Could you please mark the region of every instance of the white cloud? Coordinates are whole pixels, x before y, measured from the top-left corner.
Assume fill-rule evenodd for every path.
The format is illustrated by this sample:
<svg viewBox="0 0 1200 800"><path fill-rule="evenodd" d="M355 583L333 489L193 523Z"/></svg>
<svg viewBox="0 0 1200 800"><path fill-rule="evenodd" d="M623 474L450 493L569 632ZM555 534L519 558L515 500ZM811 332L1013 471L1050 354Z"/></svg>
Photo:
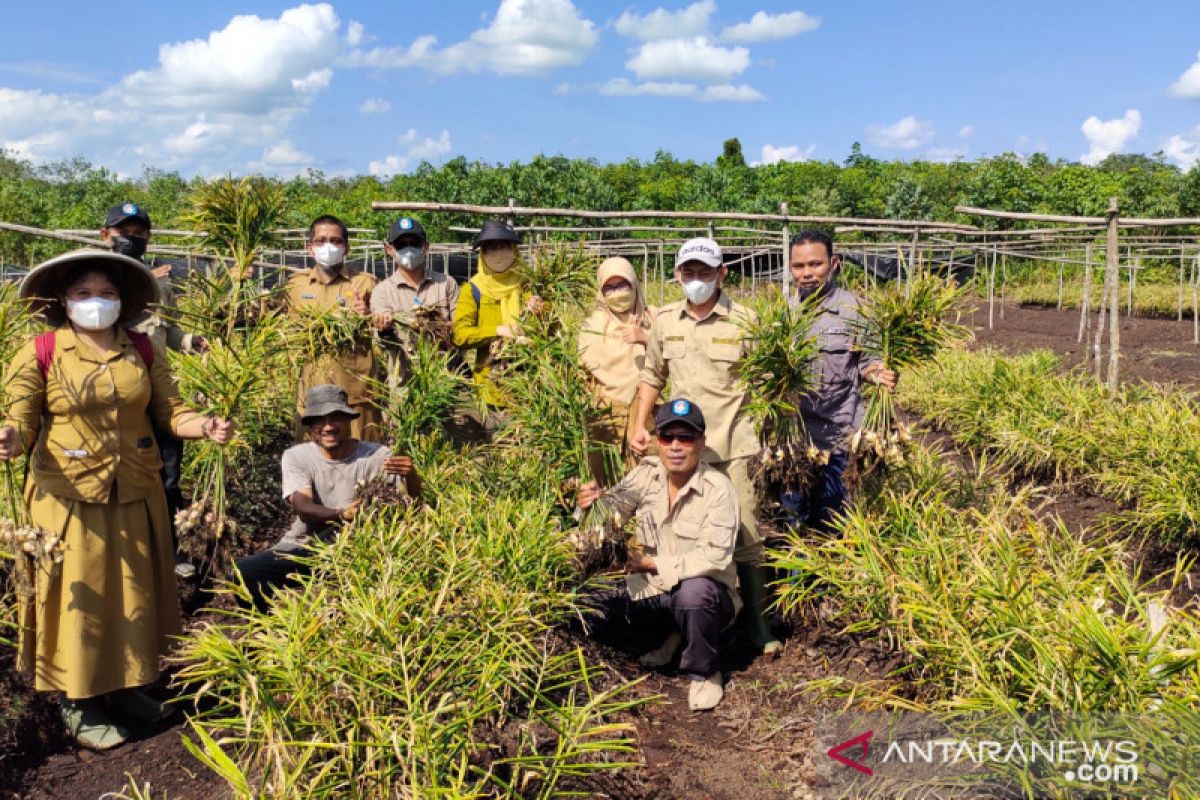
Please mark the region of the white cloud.
<svg viewBox="0 0 1200 800"><path fill-rule="evenodd" d="M726 84L746 70L750 63L749 51L743 47L726 48L714 44L705 37L696 37L689 39L672 39L647 42L641 45L637 53L625 65L641 80L671 79L690 80L714 84Z"/></svg>
<svg viewBox="0 0 1200 800"><path fill-rule="evenodd" d="M1191 170L1200 160L1200 125L1189 133L1181 135L1173 135L1162 145L1161 149L1168 158L1174 161L1184 170Z"/></svg>
<svg viewBox="0 0 1200 800"><path fill-rule="evenodd" d="M624 78L614 78L598 87L598 92L603 95L610 96L639 96L643 95L671 97L694 97L697 92L698 88L695 84L680 82L652 82L633 83Z"/></svg>
<svg viewBox="0 0 1200 800"><path fill-rule="evenodd" d="M972 137L976 131L973 125L965 125L959 129L958 134L959 138L967 139Z"/></svg>
<svg viewBox="0 0 1200 800"><path fill-rule="evenodd" d="M423 136L416 129L410 129L398 138L398 142L404 146L404 152L400 154L391 154L379 160L371 160L368 167L369 174L381 177L398 174L406 171L411 166L421 161L434 161L448 155L453 149L449 131L444 128L436 138Z"/></svg>
<svg viewBox="0 0 1200 800"><path fill-rule="evenodd" d="M0 145L36 162L82 154L103 158L105 165L127 175L144 164L205 174L248 168L274 172L287 150L279 147L289 126L329 87L337 60L344 47L338 17L330 4L301 4L283 11L276 19L241 14L203 38L160 45L157 65L130 73L110 88L93 95L53 95L0 88Z"/></svg>
<svg viewBox="0 0 1200 800"><path fill-rule="evenodd" d="M759 91L748 85L723 84L703 86L688 82L672 81L668 82L650 81L635 83L623 78L614 78L594 88L598 93L607 96L643 96L674 97L706 102L753 102L767 99ZM563 85L559 87L560 93L568 93L575 90L571 85Z"/></svg>
<svg viewBox="0 0 1200 800"><path fill-rule="evenodd" d="M365 27L361 22L351 20L347 27L346 43L352 46L358 46L366 40Z"/></svg>
<svg viewBox="0 0 1200 800"><path fill-rule="evenodd" d="M1086 164L1097 164L1109 155L1124 150L1137 135L1140 129L1142 119L1139 110L1129 108L1122 117L1109 120L1102 120L1095 116L1091 116L1082 124L1081 129L1090 146L1088 152L1081 157L1081 161Z"/></svg>
<svg viewBox="0 0 1200 800"><path fill-rule="evenodd" d="M134 72L121 81L116 93L135 107L174 108L223 113L254 113L266 108L291 108L306 104L309 95L327 87L332 73L329 67L341 51L338 16L329 4L303 5L285 10L278 19L262 19L253 15L236 15L224 29L210 33L208 38L160 46L157 69Z"/></svg>
<svg viewBox="0 0 1200 800"><path fill-rule="evenodd" d="M486 71L502 75L528 75L541 74L556 68L580 64L590 54L598 38L595 23L583 17L571 0L502 0L491 25L474 32L465 40L437 51L435 36L420 36L408 47L375 48L369 51L352 51L343 61L346 65L396 68L419 67L443 74Z"/></svg>
<svg viewBox="0 0 1200 800"><path fill-rule="evenodd" d="M359 108L360 113L365 114L370 114L385 113L391 109L391 105L389 101L383 98L369 98L362 103Z"/></svg>
<svg viewBox="0 0 1200 800"><path fill-rule="evenodd" d="M1200 98L1200 53L1198 53L1197 59L1180 77L1170 88L1171 95L1191 99Z"/></svg>
<svg viewBox="0 0 1200 800"><path fill-rule="evenodd" d="M735 85L731 84L722 84L706 86L697 99L709 102L757 102L767 99L761 92L746 84Z"/></svg>
<svg viewBox="0 0 1200 800"><path fill-rule="evenodd" d="M369 174L373 176L382 177L390 176L404 172L409 164L409 160L403 156L395 155L389 155L381 160L371 160L368 167Z"/></svg>
<svg viewBox="0 0 1200 800"><path fill-rule="evenodd" d="M758 11L747 21L727 27L721 33L722 40L745 44L790 38L806 32L816 30L820 25L820 19L809 15L802 11L787 12L773 15L763 11Z"/></svg>
<svg viewBox="0 0 1200 800"><path fill-rule="evenodd" d="M764 144L761 149L760 160L751 162L751 166L769 165L781 162L797 162L809 160L814 152L816 145L811 144L803 148L797 145L777 146L769 144Z"/></svg>
<svg viewBox="0 0 1200 800"><path fill-rule="evenodd" d="M919 120L910 115L890 125L882 125L878 124L867 127L868 139L874 145L888 148L909 149L914 149L930 141L935 134L934 127L931 122Z"/></svg>
<svg viewBox="0 0 1200 800"><path fill-rule="evenodd" d="M945 162L952 162L966 158L966 151L964 148L944 147L935 147L929 149L925 155L926 159L930 161Z"/></svg>
<svg viewBox="0 0 1200 800"><path fill-rule="evenodd" d="M407 145L406 155L411 158L425 160L433 160L449 154L452 149L452 145L449 130L443 129L437 138L421 137L415 129L410 129L400 137L401 143Z"/></svg>
<svg viewBox="0 0 1200 800"><path fill-rule="evenodd" d="M263 154L262 159L264 164L278 166L292 166L311 165L314 160L313 156L299 150L288 140L283 140L266 149Z"/></svg>
<svg viewBox="0 0 1200 800"><path fill-rule="evenodd" d="M614 27L619 34L642 41L687 37L704 34L708 31L710 18L716 10L715 0L701 0L677 11L669 11L660 7L645 15L638 15L626 10L617 20Z"/></svg>

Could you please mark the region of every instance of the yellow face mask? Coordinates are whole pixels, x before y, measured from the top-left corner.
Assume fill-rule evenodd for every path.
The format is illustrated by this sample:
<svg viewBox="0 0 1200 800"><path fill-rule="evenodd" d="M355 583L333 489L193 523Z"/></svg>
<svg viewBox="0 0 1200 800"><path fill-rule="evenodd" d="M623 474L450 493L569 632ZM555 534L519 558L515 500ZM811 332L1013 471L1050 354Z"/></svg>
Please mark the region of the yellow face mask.
<svg viewBox="0 0 1200 800"><path fill-rule="evenodd" d="M505 272L511 268L516 259L516 248L512 246L499 246L497 247L485 247L482 254L484 261L488 268L496 272Z"/></svg>
<svg viewBox="0 0 1200 800"><path fill-rule="evenodd" d="M633 309L636 301L636 295L632 288L623 288L604 295L604 300L607 306L613 311L619 313L626 313Z"/></svg>

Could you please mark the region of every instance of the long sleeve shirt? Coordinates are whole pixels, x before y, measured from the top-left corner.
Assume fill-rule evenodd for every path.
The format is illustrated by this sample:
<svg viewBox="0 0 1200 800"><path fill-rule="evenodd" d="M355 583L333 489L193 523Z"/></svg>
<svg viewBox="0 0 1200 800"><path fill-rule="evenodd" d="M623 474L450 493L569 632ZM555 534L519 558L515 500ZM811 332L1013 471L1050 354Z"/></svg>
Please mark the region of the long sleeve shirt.
<svg viewBox="0 0 1200 800"><path fill-rule="evenodd" d="M739 603L733 557L739 526L739 511L736 492L729 477L702 462L677 495L674 505L670 505L667 469L657 457L647 457L599 502L607 502L625 518L636 517L638 543L645 554L654 560L658 574L638 573L626 576L626 585L632 599L637 600L668 592L684 579L709 576L725 587L736 607Z"/></svg>
<svg viewBox="0 0 1200 800"><path fill-rule="evenodd" d="M740 320L749 319L752 311L731 301L723 291L712 311L705 319L697 319L688 311L686 301L675 302L659 309L654 318L640 381L660 390L670 381L672 398L686 398L700 407L707 424L704 460L710 464L752 455L758 451L760 444L752 422L743 411L748 398L746 390L739 384L739 371L742 357L748 345Z"/></svg>
<svg viewBox="0 0 1200 800"><path fill-rule="evenodd" d="M29 464L32 479L45 491L56 496L92 503L107 503L115 488L118 502L134 502L162 489L160 455L152 432L149 415L164 429L175 431L182 416L192 413L182 404L163 349L156 347L152 366L147 368L125 331L119 329L112 352L101 356L68 325L56 330L54 356L44 377L38 362L32 339L17 352L7 375L8 394L12 399L4 424L15 427L27 452L32 447Z"/></svg>

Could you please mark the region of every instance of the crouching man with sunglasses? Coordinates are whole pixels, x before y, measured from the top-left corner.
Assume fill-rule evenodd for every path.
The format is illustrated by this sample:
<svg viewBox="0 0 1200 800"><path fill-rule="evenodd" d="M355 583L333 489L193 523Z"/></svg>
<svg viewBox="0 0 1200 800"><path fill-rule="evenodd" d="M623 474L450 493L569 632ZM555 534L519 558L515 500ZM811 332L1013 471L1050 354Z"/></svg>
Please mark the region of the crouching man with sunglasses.
<svg viewBox="0 0 1200 800"><path fill-rule="evenodd" d="M728 476L700 461L705 444L705 421L699 407L684 398L663 405L654 418L660 455L646 458L616 486L602 495L596 483L583 484L578 491L578 504L583 510L598 502L605 503L624 518L636 517L638 554L631 557L623 585L591 595L587 603L595 612L590 621L598 632L625 627L658 640L666 633L664 644L640 658L644 666L666 666L683 643L678 668L690 677L689 706L694 711L713 709L723 697L718 648L719 633L734 619L738 598L733 556L739 530L739 511L736 492Z"/></svg>

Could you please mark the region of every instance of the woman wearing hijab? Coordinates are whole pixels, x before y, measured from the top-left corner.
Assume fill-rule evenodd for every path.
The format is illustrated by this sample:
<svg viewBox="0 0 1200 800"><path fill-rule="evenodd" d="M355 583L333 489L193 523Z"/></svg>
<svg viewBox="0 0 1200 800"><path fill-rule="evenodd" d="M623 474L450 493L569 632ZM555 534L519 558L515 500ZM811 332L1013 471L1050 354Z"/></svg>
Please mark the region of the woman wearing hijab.
<svg viewBox="0 0 1200 800"><path fill-rule="evenodd" d="M627 444L639 426L649 429L648 420L634 420L631 413L637 392L652 320L651 310L646 305L638 279L631 263L626 258L612 257L602 262L598 268L596 306L578 333L578 350L580 361L592 377L597 395L613 409L610 421L595 428L591 433L597 440L618 446L626 471L636 465L636 460ZM602 482L613 482L621 476L612 474L616 465L606 465L602 456L596 454L591 457L592 475Z"/></svg>
<svg viewBox="0 0 1200 800"><path fill-rule="evenodd" d="M33 587L19 602L18 666L33 677L36 690L63 692L62 715L71 735L84 746L102 750L122 744L129 732L108 714L137 722L156 722L172 711L139 689L158 680L160 660L181 631L170 523L151 420L181 439L209 438L223 445L232 436L232 423L190 410L181 401L164 352L147 337L127 329L160 295L151 271L134 259L108 251L81 250L49 260L28 273L19 292L52 328L19 349L6 376L10 406L0 427L0 462L29 453L25 498L32 525L58 537L65 546L60 563L51 568L21 564Z"/></svg>
<svg viewBox="0 0 1200 800"><path fill-rule="evenodd" d="M490 408L504 408L507 404L490 375L492 363L491 345L500 339L517 338L522 334L519 321L522 311L537 313L543 306L541 299L523 292L521 285L521 263L518 250L519 236L511 226L500 220L487 220L473 244L479 249L479 270L468 282L466 289L460 293L452 324L452 340L458 348L475 350L473 377L483 399Z"/></svg>

